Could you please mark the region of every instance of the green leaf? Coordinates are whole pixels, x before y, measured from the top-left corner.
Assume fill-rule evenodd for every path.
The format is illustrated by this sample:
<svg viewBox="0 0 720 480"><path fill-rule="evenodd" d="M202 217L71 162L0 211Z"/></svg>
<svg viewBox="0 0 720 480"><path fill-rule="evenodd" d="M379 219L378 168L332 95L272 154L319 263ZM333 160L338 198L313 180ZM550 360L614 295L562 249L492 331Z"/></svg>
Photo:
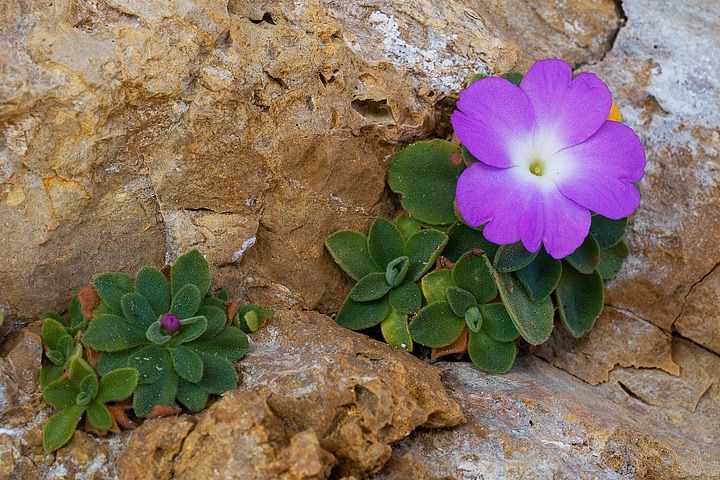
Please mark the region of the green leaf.
<svg viewBox="0 0 720 480"><path fill-rule="evenodd" d="M205 317L207 321L207 327L204 335L210 336L214 336L218 331L224 327L227 322L227 315L224 311L214 307L201 306L197 313L201 316Z"/></svg>
<svg viewBox="0 0 720 480"><path fill-rule="evenodd" d="M398 229L401 233L405 241L411 236L421 230L421 224L413 219L409 217L404 214L400 214L393 222L393 223Z"/></svg>
<svg viewBox="0 0 720 480"><path fill-rule="evenodd" d="M501 303L494 303L480 306L480 311L483 318L483 324L482 329L493 339L500 342L511 342L518 338L520 334L517 329L505 306Z"/></svg>
<svg viewBox="0 0 720 480"><path fill-rule="evenodd" d="M220 358L217 358L205 356L203 359L204 363L204 367L202 379L196 384L207 392L214 394L221 394L229 390L236 388L239 378L237 372L232 364Z"/></svg>
<svg viewBox="0 0 720 480"><path fill-rule="evenodd" d="M137 350L133 356L129 358L127 365L138 372L138 379L137 383L141 385L156 383L162 376L164 371L168 370L168 355L167 350L156 345L153 345ZM108 375L112 372L109 372L105 375Z"/></svg>
<svg viewBox="0 0 720 480"><path fill-rule="evenodd" d="M415 282L421 278L424 273L434 266L435 260L438 255L443 249L448 241L448 237L445 233L432 229L426 229L416 233L409 238L405 247L405 254L409 259L410 263L406 277L407 281L411 282Z"/></svg>
<svg viewBox="0 0 720 480"><path fill-rule="evenodd" d="M389 302L391 307L405 314L411 314L416 312L422 307L422 297L419 287L414 283L405 283L389 291Z"/></svg>
<svg viewBox="0 0 720 480"><path fill-rule="evenodd" d="M176 315L179 320L186 319L195 316L200 306L202 298L202 294L195 284L186 284L175 294L173 295L171 308L169 313Z"/></svg>
<svg viewBox="0 0 720 480"><path fill-rule="evenodd" d="M384 273L374 272L367 275L360 280L350 292L350 298L357 302L365 302L380 299L391 289L386 280L386 274Z"/></svg>
<svg viewBox="0 0 720 480"><path fill-rule="evenodd" d="M221 358L229 362L236 361L243 357L249 347L248 337L245 333L234 327L224 327L218 334L211 338L202 337L192 342L183 345L191 349L202 357L208 356Z"/></svg>
<svg viewBox="0 0 720 480"><path fill-rule="evenodd" d="M390 346L412 352L412 341L408 327L408 318L406 314L391 307L389 315L381 322L381 330L384 338Z"/></svg>
<svg viewBox="0 0 720 480"><path fill-rule="evenodd" d="M112 401L120 401L130 397L138 384L139 374L138 370L131 368L121 368L110 372L103 376L100 381L98 393L96 401L102 403L106 403Z"/></svg>
<svg viewBox="0 0 720 480"><path fill-rule="evenodd" d="M479 331L482 326L483 320L477 305L473 305L466 310L464 316L466 325L467 325L470 331L475 332Z"/></svg>
<svg viewBox="0 0 720 480"><path fill-rule="evenodd" d="M207 403L208 399L208 393L197 385L180 378L178 383L177 400L192 412L197 412L203 409Z"/></svg>
<svg viewBox="0 0 720 480"><path fill-rule="evenodd" d="M469 332L468 349L468 353L473 363L481 369L489 373L502 374L510 370L514 362L516 354L516 348L514 342L499 342L490 337L482 330L475 332Z"/></svg>
<svg viewBox="0 0 720 480"><path fill-rule="evenodd" d="M85 407L74 405L52 416L47 422L43 431L43 447L46 452L50 452L58 449L70 440L82 416L85 411Z"/></svg>
<svg viewBox="0 0 720 480"><path fill-rule="evenodd" d="M134 282L134 290L144 297L154 313L154 319L163 314L167 313L170 308L170 287L165 275L156 269L151 267L144 267L138 273Z"/></svg>
<svg viewBox="0 0 720 480"><path fill-rule="evenodd" d="M475 306L477 306L477 302L475 298L472 294L461 288L451 286L446 290L447 301L453 311L457 316L464 317L468 308Z"/></svg>
<svg viewBox="0 0 720 480"><path fill-rule="evenodd" d="M527 290L531 300L536 302L541 301L548 297L555 288L560 278L562 270L561 262L546 253L544 247L541 248L534 260L526 266L515 272L518 279Z"/></svg>
<svg viewBox="0 0 720 480"><path fill-rule="evenodd" d="M537 252L528 252L520 241L512 244L500 246L495 256L494 262L494 266L497 271L506 273L516 271L530 264L536 256Z"/></svg>
<svg viewBox="0 0 720 480"><path fill-rule="evenodd" d="M513 84L519 86L522 79L524 75L520 73L516 72L511 72L500 76ZM477 73L470 76L468 80L466 85L469 86L476 81L489 77L490 76L485 74Z"/></svg>
<svg viewBox="0 0 720 480"><path fill-rule="evenodd" d="M101 354L97 364L97 373L102 376L105 375L111 371L120 368L124 368L129 366L130 359L139 351L144 348L144 345L126 350L115 352L104 352Z"/></svg>
<svg viewBox="0 0 720 480"><path fill-rule="evenodd" d="M57 350L49 350L45 352L46 357L55 365L58 367L64 367L66 362L66 358L64 354Z"/></svg>
<svg viewBox="0 0 720 480"><path fill-rule="evenodd" d="M326 247L335 261L353 279L358 280L373 272L382 271L374 263L369 255L367 238L359 232L346 230L335 232L326 238L325 243ZM382 268L384 271L385 264Z"/></svg>
<svg viewBox="0 0 720 480"><path fill-rule="evenodd" d="M503 302L517 329L527 342L534 345L540 344L548 339L553 327L553 319L554 311L552 303L549 297L539 302L533 302L526 291L519 283L514 274L496 272L496 282Z"/></svg>
<svg viewBox="0 0 720 480"><path fill-rule="evenodd" d="M154 407L159 405L164 406L170 406L174 403L177 391L178 383L178 376L171 364L167 363L159 378L153 383L138 385L133 397L133 402L135 414L140 417L146 417L151 414Z"/></svg>
<svg viewBox="0 0 720 480"><path fill-rule="evenodd" d="M233 325L248 334L253 332L260 328L265 320L273 317L274 313L272 310L263 308L262 306L250 304L238 307L233 318Z"/></svg>
<svg viewBox="0 0 720 480"><path fill-rule="evenodd" d="M56 320L46 317L43 321L43 325L41 331L41 339L50 349L57 350L58 341L64 336L69 336L64 326Z"/></svg>
<svg viewBox="0 0 720 480"><path fill-rule="evenodd" d="M59 338L56 343L56 348L59 353L66 359L70 357L73 350L74 341L73 338L68 335L66 335Z"/></svg>
<svg viewBox="0 0 720 480"><path fill-rule="evenodd" d="M563 273L557 288L557 301L559 313L563 324L571 335L578 338L591 329L594 325L603 308L604 300L604 286L602 278L598 272L587 275L582 274L571 268L563 268Z"/></svg>
<svg viewBox="0 0 720 480"><path fill-rule="evenodd" d="M75 405L75 401L77 396L80 391L79 388L69 381L65 379L61 379L51 383L43 390L43 398L48 404L55 408L61 409L68 408Z"/></svg>
<svg viewBox="0 0 720 480"><path fill-rule="evenodd" d="M125 321L123 317L111 314L104 314L98 316L88 324L88 328L82 338L82 343L98 351L117 351L124 350L145 343L145 336L143 331Z"/></svg>
<svg viewBox="0 0 720 480"><path fill-rule="evenodd" d="M161 321L159 320L150 325L146 331L146 338L151 342L156 345L162 346L168 344L172 338L172 335L165 333L162 327Z"/></svg>
<svg viewBox="0 0 720 480"><path fill-rule="evenodd" d="M173 297L188 284L194 285L200 293L201 299L209 290L211 280L208 262L198 250L194 249L178 258L174 265L171 268L171 292Z"/></svg>
<svg viewBox="0 0 720 480"><path fill-rule="evenodd" d="M52 383L58 380L64 375L65 368L52 365L48 365L41 368L39 379L40 384L43 389Z"/></svg>
<svg viewBox="0 0 720 480"><path fill-rule="evenodd" d="M627 223L627 218L624 218L617 220L607 218L600 215L593 215L590 230L590 234L592 234L601 249L610 247L618 243L623 237Z"/></svg>
<svg viewBox="0 0 720 480"><path fill-rule="evenodd" d="M454 285L452 278L452 270L448 269L442 269L440 270L436 270L424 276L421 281L421 286L422 292L428 304L447 300L446 295L446 289L449 287Z"/></svg>
<svg viewBox="0 0 720 480"><path fill-rule="evenodd" d="M68 309L68 313L70 322L70 327L68 330L68 334L74 335L78 331L84 331L86 328L89 320L83 315L81 309L81 305L77 295L75 295L71 301Z"/></svg>
<svg viewBox="0 0 720 480"><path fill-rule="evenodd" d="M177 346L183 343L190 342L200 337L207 330L207 320L201 316L189 318L188 319L180 320L180 328L173 335L171 341L167 344L170 346Z"/></svg>
<svg viewBox="0 0 720 480"><path fill-rule="evenodd" d="M415 143L395 154L389 162L388 175L388 184L393 191L402 195L401 204L416 220L434 225L449 225L455 221L454 202L457 181L465 166L459 157L459 148L454 144L441 140L433 140Z"/></svg>
<svg viewBox="0 0 720 480"><path fill-rule="evenodd" d="M201 378L203 374L203 361L201 357L190 349L182 345L176 348L169 348L170 355L175 369L180 377L181 377L192 383L197 383Z"/></svg>
<svg viewBox="0 0 720 480"><path fill-rule="evenodd" d="M473 295L479 304L483 304L489 302L497 296L497 287L495 283L492 266L484 253L477 254L469 253L460 258L456 263L452 273L452 277L455 285Z"/></svg>
<svg viewBox="0 0 720 480"><path fill-rule="evenodd" d="M371 226L368 236L368 248L369 254L375 264L378 268L383 269L391 262L404 255L405 242L399 230L390 222L383 218L377 218Z"/></svg>
<svg viewBox="0 0 720 480"><path fill-rule="evenodd" d="M410 333L413 340L423 345L435 348L442 347L450 344L457 339L462 332L465 324L464 318L456 315L446 301L441 301L432 303L421 309L412 321L409 326Z"/></svg>
<svg viewBox="0 0 720 480"><path fill-rule="evenodd" d="M97 377L93 371L91 374L86 376L80 383L80 389L81 393L85 393L90 399L94 399L97 395L99 386L99 383Z"/></svg>
<svg viewBox="0 0 720 480"><path fill-rule="evenodd" d="M629 253L628 247L625 241L623 240L614 245L600 250L600 261L596 269L603 279L608 279L614 277L621 269L624 259L628 257Z"/></svg>
<svg viewBox="0 0 720 480"><path fill-rule="evenodd" d="M141 329L147 329L153 322L157 320L157 316L152 308L143 295L136 292L131 292L123 296L121 302L122 310L125 317L129 322Z"/></svg>
<svg viewBox="0 0 720 480"><path fill-rule="evenodd" d="M98 401L90 403L87 409L87 420L95 427L102 430L109 430L112 426L112 418L110 413L106 406L102 403Z"/></svg>
<svg viewBox="0 0 720 480"><path fill-rule="evenodd" d="M388 315L390 307L388 297L385 296L380 299L368 302L355 302L348 296L337 315L336 320L339 325L352 330L360 330L368 328L378 324Z"/></svg>
<svg viewBox="0 0 720 480"><path fill-rule="evenodd" d="M598 243L592 235L588 235L581 246L572 253L564 258L574 268L581 273L588 274L592 273L599 263L600 255Z"/></svg>
<svg viewBox="0 0 720 480"><path fill-rule="evenodd" d="M47 319L51 319L61 324L64 328L68 328L68 322L60 315L56 313L52 312L49 311L42 314L42 318L43 320Z"/></svg>
<svg viewBox="0 0 720 480"><path fill-rule="evenodd" d="M488 241L484 236L482 232L482 228L472 228L461 222L456 222L448 231L449 240L442 253L442 255L452 262L457 262L460 257L467 252L473 249L485 252L489 258L494 258L499 247L495 244Z"/></svg>
<svg viewBox="0 0 720 480"><path fill-rule="evenodd" d="M229 301L228 300L228 293L226 289L219 289L213 296L223 302Z"/></svg>
<svg viewBox="0 0 720 480"><path fill-rule="evenodd" d="M94 281L94 285L97 293L105 304L115 313L122 313L121 300L124 295L133 291L133 281L128 275L116 272L106 273L97 276Z"/></svg>
<svg viewBox="0 0 720 480"><path fill-rule="evenodd" d="M408 256L403 256L395 259L387 264L385 275L385 282L392 288L396 287L402 283L407 274L410 262Z"/></svg>

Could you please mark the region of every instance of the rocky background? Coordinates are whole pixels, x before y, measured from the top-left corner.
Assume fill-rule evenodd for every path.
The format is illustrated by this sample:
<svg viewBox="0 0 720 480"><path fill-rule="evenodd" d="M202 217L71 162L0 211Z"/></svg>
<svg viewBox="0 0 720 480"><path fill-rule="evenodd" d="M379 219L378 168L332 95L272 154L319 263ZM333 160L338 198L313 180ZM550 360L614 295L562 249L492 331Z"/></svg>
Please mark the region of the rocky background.
<svg viewBox="0 0 720 480"><path fill-rule="evenodd" d="M267 329L254 334L249 354L240 364L243 383L202 415L150 421L132 433L101 439L82 433L56 455L42 454L39 433L49 412L39 399L35 382L41 349L36 326L11 333L0 348L0 478L149 478L240 478L371 478L375 479L576 478L720 478L720 208L720 108L720 21L715 0L587 0L580 2L505 0L340 0L20 0L0 3L0 304L6 319L0 337L49 310L63 311L74 293L104 270L134 273L145 264L160 266L192 247L205 251L216 282L236 298L272 305L280 312ZM441 363L442 370L338 327L324 315L337 310L350 284L323 249L324 236L343 227L365 230L376 215L390 215L398 205L384 186L388 157L412 141L447 135L454 99L468 74L525 71L534 61L550 57L565 59L578 69L596 73L608 83L625 120L640 136L649 154L641 206L629 226L630 257L620 275L608 285L607 305L595 329L578 342L556 330L550 342L519 361L508 376L486 376L465 363Z"/></svg>

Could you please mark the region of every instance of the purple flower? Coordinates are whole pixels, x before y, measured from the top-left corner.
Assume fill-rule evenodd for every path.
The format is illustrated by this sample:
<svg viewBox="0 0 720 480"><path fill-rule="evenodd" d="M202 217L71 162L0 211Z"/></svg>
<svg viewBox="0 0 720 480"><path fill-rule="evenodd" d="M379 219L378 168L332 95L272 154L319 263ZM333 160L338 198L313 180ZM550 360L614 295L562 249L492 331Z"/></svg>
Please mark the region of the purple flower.
<svg viewBox="0 0 720 480"><path fill-rule="evenodd" d="M532 66L518 87L503 78L487 78L477 81L462 92L451 119L456 135L462 143L479 161L472 164L460 175L456 192L457 204L464 221L475 227L485 224L483 235L492 242L503 245L521 241L528 251L537 251L542 243L553 258L563 258L580 246L589 231L592 211L609 218L620 219L632 214L639 204L640 195L633 183L640 181L644 173L645 157L643 146L632 129L618 122L606 120L612 105L610 90L592 73L581 73L573 79L571 65L561 60L542 60Z"/></svg>
<svg viewBox="0 0 720 480"><path fill-rule="evenodd" d="M172 314L164 314L161 319L161 323L160 325L162 330L164 330L166 334L171 335L175 332L180 328L180 323L176 316Z"/></svg>

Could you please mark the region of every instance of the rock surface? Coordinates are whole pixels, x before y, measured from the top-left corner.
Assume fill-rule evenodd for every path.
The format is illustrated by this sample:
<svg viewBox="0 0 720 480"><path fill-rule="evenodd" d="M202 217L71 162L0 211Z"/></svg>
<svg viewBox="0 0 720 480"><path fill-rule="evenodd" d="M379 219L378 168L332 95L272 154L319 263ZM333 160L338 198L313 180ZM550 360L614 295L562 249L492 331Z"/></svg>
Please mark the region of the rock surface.
<svg viewBox="0 0 720 480"><path fill-rule="evenodd" d="M0 243L0 307L6 312L7 324L34 318L45 310L63 310L72 296L96 274L113 269L133 274L144 264L160 266L191 247L201 247L213 266L214 276L235 295L272 305L299 304L326 312L336 311L350 284L322 247L326 235L341 228L366 229L374 215L387 215L393 207L384 189L387 156L413 140L447 134L449 109L466 76L472 72L504 73L549 55L564 57L577 65L601 58L622 21L613 0L576 3L458 0L409 2L310 0L229 1L225 0L71 0L63 3L25 0L0 5Z"/></svg>

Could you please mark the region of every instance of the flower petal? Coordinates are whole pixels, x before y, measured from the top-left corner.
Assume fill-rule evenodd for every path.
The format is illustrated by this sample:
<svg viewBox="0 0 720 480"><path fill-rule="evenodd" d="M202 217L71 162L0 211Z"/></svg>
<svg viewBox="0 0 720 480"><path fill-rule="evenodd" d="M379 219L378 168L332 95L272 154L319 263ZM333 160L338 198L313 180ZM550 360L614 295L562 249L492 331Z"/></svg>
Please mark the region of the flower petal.
<svg viewBox="0 0 720 480"><path fill-rule="evenodd" d="M462 111L453 113L451 120L455 131L462 144L480 161L498 167L508 167L513 164L511 156L513 144L530 140L535 126L535 122L531 104L525 94L516 86L504 79L492 77L477 81L461 92L457 107Z"/></svg>
<svg viewBox="0 0 720 480"><path fill-rule="evenodd" d="M564 147L576 145L594 134L606 120L613 104L609 88L596 76L590 73L581 73L573 79L571 66L562 60L550 59L536 62L529 70L521 82L520 87L528 98L533 108L536 124L535 139L542 142L549 141Z"/></svg>
<svg viewBox="0 0 720 480"><path fill-rule="evenodd" d="M547 192L543 203L545 210L545 223L543 237L543 243L547 252L555 259L561 259L574 252L583 242L589 232L591 221L591 214L589 210L562 195L558 190Z"/></svg>
<svg viewBox="0 0 720 480"><path fill-rule="evenodd" d="M580 144L555 153L563 158L563 162L567 169L567 174L557 182L558 188L566 197L599 214L612 219L623 218L633 213L639 204L640 194L632 182L639 182L643 175L646 161L644 149L637 136L630 128L618 122L606 121L596 134Z"/></svg>

